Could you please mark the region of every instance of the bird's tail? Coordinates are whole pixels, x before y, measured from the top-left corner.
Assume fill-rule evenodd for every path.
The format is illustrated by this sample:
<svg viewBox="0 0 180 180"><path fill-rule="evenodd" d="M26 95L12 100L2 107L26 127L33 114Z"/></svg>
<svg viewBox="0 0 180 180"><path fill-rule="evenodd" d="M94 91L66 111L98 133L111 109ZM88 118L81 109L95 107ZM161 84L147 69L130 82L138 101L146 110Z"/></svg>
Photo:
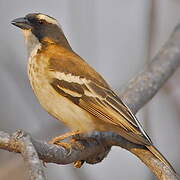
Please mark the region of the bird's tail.
<svg viewBox="0 0 180 180"><path fill-rule="evenodd" d="M157 148L156 150L156 147L152 145L148 145L146 146L151 153L163 163L169 167L174 173L176 173L174 169L170 163L169 163L167 159L166 161L166 159L158 150Z"/></svg>

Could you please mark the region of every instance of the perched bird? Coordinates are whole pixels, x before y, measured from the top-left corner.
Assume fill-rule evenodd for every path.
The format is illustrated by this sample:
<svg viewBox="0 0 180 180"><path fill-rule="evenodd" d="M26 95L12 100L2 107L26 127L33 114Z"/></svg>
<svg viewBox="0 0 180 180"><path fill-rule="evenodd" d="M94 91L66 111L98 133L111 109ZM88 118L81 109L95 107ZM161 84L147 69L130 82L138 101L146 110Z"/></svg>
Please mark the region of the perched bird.
<svg viewBox="0 0 180 180"><path fill-rule="evenodd" d="M78 55L73 51L64 34L57 20L47 15L39 13L32 13L34 14L29 14L22 18L18 18L12 21L12 24L22 29L26 42L28 53L28 74L31 86L40 103L45 110L53 116L67 125L73 132L62 136L54 138L52 142L57 144L61 140L73 134L84 133L94 131L109 131L117 133L128 141L133 143L142 145L150 151L161 161L173 170L172 166L154 146L148 136L143 129L136 117L132 114L130 110L112 90L105 80L90 66Z"/></svg>

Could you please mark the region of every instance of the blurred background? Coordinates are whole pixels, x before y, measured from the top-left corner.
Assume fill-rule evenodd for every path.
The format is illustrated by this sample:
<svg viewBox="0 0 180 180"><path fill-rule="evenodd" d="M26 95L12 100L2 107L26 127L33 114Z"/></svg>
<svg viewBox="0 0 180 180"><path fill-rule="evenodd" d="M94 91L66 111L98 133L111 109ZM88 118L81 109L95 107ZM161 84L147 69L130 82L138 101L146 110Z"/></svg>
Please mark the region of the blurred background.
<svg viewBox="0 0 180 180"><path fill-rule="evenodd" d="M50 1L38 0L18 0L14 1L10 0L0 0L0 43L0 130L11 133L18 129L22 129L31 133L33 137L44 140L48 140L55 136L63 133L68 130L62 124L47 114L39 105L30 87L27 76L26 69L27 62L26 51L22 34L19 30L9 23L12 19L26 15L27 13L38 12L44 13L52 16L59 20L70 43L74 50L84 58L99 72L101 73L117 92L134 76L141 71L145 64L149 62L168 38L173 29L180 20L180 0L109 0L54 0ZM157 147L167 158L178 172L180 172L180 158L179 154L180 148L180 91L178 91L180 87L180 69L166 84L158 93L137 115L139 119ZM119 179L136 179L140 180L147 179L155 179L151 172L134 156L122 148L113 147L107 158L100 163L95 165L90 165L86 164L80 169L74 169L72 165L65 165L47 164L47 168L44 168L47 178L53 180L87 180L94 179L98 180ZM0 149L0 180L7 180L11 179L24 180L28 179L21 156L14 153L9 153Z"/></svg>

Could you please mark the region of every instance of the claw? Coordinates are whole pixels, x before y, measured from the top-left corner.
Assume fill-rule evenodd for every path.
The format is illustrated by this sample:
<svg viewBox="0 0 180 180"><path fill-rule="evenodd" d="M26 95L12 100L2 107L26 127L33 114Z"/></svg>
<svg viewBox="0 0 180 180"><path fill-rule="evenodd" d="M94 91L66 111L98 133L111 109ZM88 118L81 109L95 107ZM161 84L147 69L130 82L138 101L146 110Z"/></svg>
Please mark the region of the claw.
<svg viewBox="0 0 180 180"><path fill-rule="evenodd" d="M47 168L46 164L47 163L43 161L42 163L45 168Z"/></svg>
<svg viewBox="0 0 180 180"><path fill-rule="evenodd" d="M71 145L67 143L63 142L56 142L55 144L62 147L67 150L69 150L67 154L68 157L71 153L72 152Z"/></svg>
<svg viewBox="0 0 180 180"><path fill-rule="evenodd" d="M84 162L84 160L77 160L79 161L75 161L73 165L74 165L75 168L81 168Z"/></svg>

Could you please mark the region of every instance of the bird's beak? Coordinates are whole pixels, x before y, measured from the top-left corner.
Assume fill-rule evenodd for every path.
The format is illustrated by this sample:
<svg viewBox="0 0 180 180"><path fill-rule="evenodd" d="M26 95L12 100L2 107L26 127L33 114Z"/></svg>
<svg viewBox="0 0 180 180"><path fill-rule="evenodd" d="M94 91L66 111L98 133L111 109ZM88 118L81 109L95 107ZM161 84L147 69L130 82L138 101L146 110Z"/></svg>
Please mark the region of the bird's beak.
<svg viewBox="0 0 180 180"><path fill-rule="evenodd" d="M23 17L15 19L12 21L11 20L11 24L12 24L24 30L31 29L32 29L32 27L30 23L27 18Z"/></svg>

